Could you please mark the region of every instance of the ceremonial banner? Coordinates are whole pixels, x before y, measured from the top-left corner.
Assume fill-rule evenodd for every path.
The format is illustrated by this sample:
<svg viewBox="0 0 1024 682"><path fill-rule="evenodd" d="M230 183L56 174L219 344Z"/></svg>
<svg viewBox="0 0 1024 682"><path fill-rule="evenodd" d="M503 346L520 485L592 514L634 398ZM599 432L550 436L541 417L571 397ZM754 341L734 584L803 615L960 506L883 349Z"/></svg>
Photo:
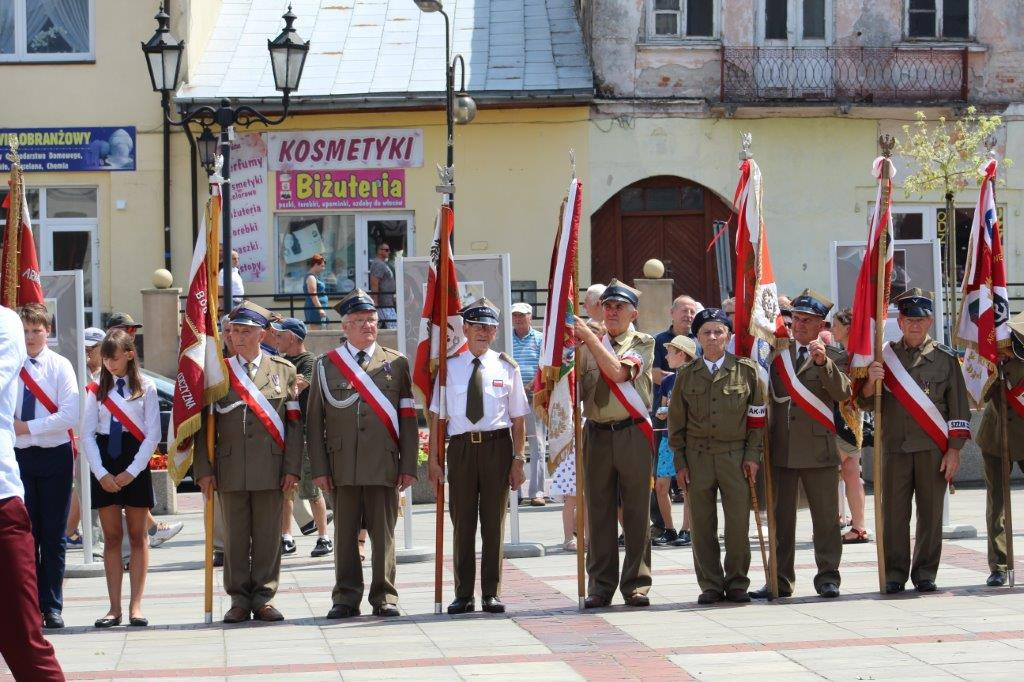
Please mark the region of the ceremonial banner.
<svg viewBox="0 0 1024 682"><path fill-rule="evenodd" d="M759 167L753 159L744 159L740 165L740 177L733 201L737 217L734 341L735 354L740 357L749 357L758 364L760 378L766 386L768 381L768 365L771 349L784 346L789 335L780 311L776 285L771 263L763 216L763 184Z"/></svg>
<svg viewBox="0 0 1024 682"><path fill-rule="evenodd" d="M440 327L442 323L447 325L447 341L446 358L466 350L466 340L462 332L461 303L453 258L449 257L447 291L447 320L441 321L441 287L439 281L441 247L442 239L450 243L454 222L453 210L446 205L441 207L436 223L434 237L430 251L431 261L427 281L427 290L421 314L420 331L414 361L412 378L414 387L425 409L429 406L433 391L433 383L440 354Z"/></svg>
<svg viewBox="0 0 1024 682"><path fill-rule="evenodd" d="M178 370L176 377L168 437L168 469L175 484L179 483L191 464L194 446L193 436L200 429L204 407L224 396L229 389L218 329L218 285L216 276L219 266L219 235L221 203L220 184L213 183L213 194L208 201L203 227L198 237L190 270L188 296L185 302L181 325Z"/></svg>
<svg viewBox="0 0 1024 682"><path fill-rule="evenodd" d="M976 403L981 405L985 393L996 378L1000 348L1010 345L1009 312L1005 265L994 196L997 168L997 161L993 159L980 169L984 176L974 214L962 291L963 296L956 331L956 340L967 348L962 367L967 389Z"/></svg>
<svg viewBox="0 0 1024 682"><path fill-rule="evenodd" d="M13 144L11 153L12 161L9 182L10 190L2 206L7 209L2 260L2 279L0 283L0 303L12 309L30 303L45 303L40 281L38 260L30 223L30 214L22 169L17 156L17 144Z"/></svg>

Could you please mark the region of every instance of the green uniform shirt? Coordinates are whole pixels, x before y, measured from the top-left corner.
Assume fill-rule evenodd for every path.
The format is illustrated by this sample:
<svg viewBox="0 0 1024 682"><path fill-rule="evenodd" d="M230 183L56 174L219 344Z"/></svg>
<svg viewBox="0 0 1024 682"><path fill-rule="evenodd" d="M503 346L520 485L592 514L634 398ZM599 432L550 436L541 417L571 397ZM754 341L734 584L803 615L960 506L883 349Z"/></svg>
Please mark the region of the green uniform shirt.
<svg viewBox="0 0 1024 682"><path fill-rule="evenodd" d="M611 339L613 349L622 362L634 368L631 382L641 397L648 410L650 409L653 385L652 372L654 349L653 337L644 333L630 329ZM614 394L610 395L606 405L597 405L593 397L598 383L604 381L596 361L588 350L584 346L578 353L577 369L581 372L583 411L586 418L601 422L614 422L630 418L630 414Z"/></svg>
<svg viewBox="0 0 1024 682"><path fill-rule="evenodd" d="M1005 400L1005 387L1001 391L997 380L992 385L985 396L989 401L985 408L980 428L976 440L979 447L985 454L1002 457L1002 434L1000 414L1000 400ZM1024 440L1024 419L1011 406L1007 404L1009 448L1011 460L1024 460L1024 448L1019 446ZM1003 370L1011 388L1024 381L1024 361L1015 357L1004 361Z"/></svg>

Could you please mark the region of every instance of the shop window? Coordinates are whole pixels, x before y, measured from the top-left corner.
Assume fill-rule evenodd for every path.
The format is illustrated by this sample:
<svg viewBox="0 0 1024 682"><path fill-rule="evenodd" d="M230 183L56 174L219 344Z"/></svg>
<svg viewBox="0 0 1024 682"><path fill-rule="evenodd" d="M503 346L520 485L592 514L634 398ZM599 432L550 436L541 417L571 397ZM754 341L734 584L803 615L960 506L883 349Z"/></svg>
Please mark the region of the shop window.
<svg viewBox="0 0 1024 682"><path fill-rule="evenodd" d="M328 295L348 293L356 286L357 266L355 215L283 215L278 217L277 225L278 239L278 293L304 293L303 284L309 272L309 261L316 254L324 255L326 267L319 276L324 282Z"/></svg>
<svg viewBox="0 0 1024 682"><path fill-rule="evenodd" d="M651 37L660 39L669 38L711 38L715 36L715 0L651 0L649 15L651 17L648 33Z"/></svg>
<svg viewBox="0 0 1024 682"><path fill-rule="evenodd" d="M47 190L46 213L47 218L97 218L97 188L51 188Z"/></svg>
<svg viewBox="0 0 1024 682"><path fill-rule="evenodd" d="M94 0L0 0L0 61L88 61L94 58Z"/></svg>
<svg viewBox="0 0 1024 682"><path fill-rule="evenodd" d="M924 215L921 213L905 213L893 211L892 215L893 221L894 239L899 240L924 239Z"/></svg>
<svg viewBox="0 0 1024 682"><path fill-rule="evenodd" d="M971 0L906 0L906 34L909 38L967 40L971 34Z"/></svg>

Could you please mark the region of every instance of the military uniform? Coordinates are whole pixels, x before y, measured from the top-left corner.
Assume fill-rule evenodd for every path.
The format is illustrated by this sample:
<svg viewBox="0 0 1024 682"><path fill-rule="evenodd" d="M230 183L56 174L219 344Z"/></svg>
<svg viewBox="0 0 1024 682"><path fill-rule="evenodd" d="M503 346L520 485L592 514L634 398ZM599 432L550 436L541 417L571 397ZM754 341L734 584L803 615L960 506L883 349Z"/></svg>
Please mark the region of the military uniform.
<svg viewBox="0 0 1024 682"><path fill-rule="evenodd" d="M525 453L514 451L511 427L530 411L518 366L507 354L488 350L477 357L467 350L447 361L446 403L449 441L446 460L449 489L449 511L453 526L453 558L455 599L447 610L452 614L474 610L475 558L478 519L482 541L480 580L484 611L504 612L504 605L500 603L505 511L508 505L510 471L514 460L525 461ZM498 326L498 312L494 305L484 298L464 307L461 314L466 323ZM440 414L439 386L436 385L429 410L436 415Z"/></svg>
<svg viewBox="0 0 1024 682"><path fill-rule="evenodd" d="M307 439L313 478L330 476L334 487L336 578L332 596L334 607L327 617L346 617L358 614L364 587L358 540L363 520L372 545L372 580L369 593L369 601L376 615L398 615L394 531L399 510L397 486L400 474L416 476L418 448L418 428L413 404L410 368L405 356L375 342L361 351L348 342L317 359L311 382L307 412ZM371 381L398 417L397 443L389 427L355 386L351 377L355 367L361 367L365 375L357 378ZM358 288L334 307L343 317L354 312L376 310L372 299Z"/></svg>
<svg viewBox="0 0 1024 682"><path fill-rule="evenodd" d="M197 480L214 474L225 521L224 584L233 608L257 614L272 601L277 591L280 568L280 522L283 503L282 480L284 475L300 476L304 432L294 400L296 374L294 366L285 359L260 352L250 370L241 356L232 357L244 371L248 370L252 382L278 416L284 428L284 448L279 444L232 384L228 394L215 403L216 415L215 460L211 468L207 454L206 419L195 439L194 472ZM269 312L255 304L244 302L232 312L231 324L267 327Z"/></svg>
<svg viewBox="0 0 1024 682"><path fill-rule="evenodd" d="M947 481L940 469L943 453L924 429L888 389L883 388L882 408L884 445L877 455L883 457L883 524L887 593L902 592L908 577L919 591L933 591L942 550L942 510ZM971 415L967 392L956 352L927 336L919 347L911 347L902 339L888 344L910 377L932 402L945 421L957 420L968 426ZM932 303L930 296L919 289L911 289L895 301L904 317L931 317ZM912 499L916 501L917 521L914 548L911 556L909 527ZM948 439L948 449L961 449L967 438L953 433ZM862 396L857 399L862 409L873 409L874 397Z"/></svg>
<svg viewBox="0 0 1024 682"><path fill-rule="evenodd" d="M1024 385L1024 345L1018 331L1014 329L1012 340L1014 356L1003 361L1002 368L1008 386L1001 388L998 379L993 383L986 396L987 401L976 443L982 451L987 492L986 497L986 521L988 541L988 562L991 573L987 585L998 586L1005 584L1007 568L1006 537L1004 523L1003 444L1001 410L1001 401L1007 400L1006 391ZM1008 439L1010 444L1024 443L1024 417L1012 404L1012 399L1006 406ZM1024 448L1011 445L1009 451L1011 462L1015 461L1024 470ZM1010 326L1019 326L1024 332L1024 315L1016 315Z"/></svg>
<svg viewBox="0 0 1024 682"><path fill-rule="evenodd" d="M578 352L577 369L581 374L583 411L586 421L583 437L584 472L590 548L587 557L589 605L598 606L609 604L617 586L628 604L632 599L642 606L651 585L650 497L654 450L644 427L651 428L646 418L652 399L653 336L633 330L631 325L626 331L609 339L615 354L630 370L629 382L644 403L644 417L636 416L611 392L591 352L584 347ZM613 279L601 296L600 301L622 301L636 307L639 293ZM620 499L625 550L620 576L619 572L616 510Z"/></svg>
<svg viewBox="0 0 1024 682"><path fill-rule="evenodd" d="M668 435L677 472L689 469L690 520L694 563L703 603L718 601L726 594L732 601L748 601L750 550L748 537L751 503L748 483L742 467L743 462L760 462L763 450L765 402L755 362L727 353L713 364L705 356L692 361L679 370L670 400L668 419ZM710 308L698 313L693 323L694 334L707 322L718 322L729 327L729 320L721 310ZM720 490L724 512L726 553L723 572L718 537L717 495ZM708 364L716 366L713 373Z"/></svg>
<svg viewBox="0 0 1024 682"><path fill-rule="evenodd" d="M836 511L838 507L838 468L840 461L834 434L792 398L786 380L793 381L791 376L783 376L785 362L773 362L770 375L771 408L769 412L770 421L772 478L775 495L773 517L775 524L779 591L781 595L792 594L795 581L794 557L799 483L803 484L811 514L817 574L814 579L814 587L822 596L835 597L839 594L842 539ZM848 399L851 394L850 380L842 370L847 364L846 353L836 347L826 347L826 359L823 365L815 365L807 347L793 340L790 347L776 354L786 354L800 384L823 404L832 416L835 403ZM807 290L793 301L792 311L824 318L833 304L819 294Z"/></svg>

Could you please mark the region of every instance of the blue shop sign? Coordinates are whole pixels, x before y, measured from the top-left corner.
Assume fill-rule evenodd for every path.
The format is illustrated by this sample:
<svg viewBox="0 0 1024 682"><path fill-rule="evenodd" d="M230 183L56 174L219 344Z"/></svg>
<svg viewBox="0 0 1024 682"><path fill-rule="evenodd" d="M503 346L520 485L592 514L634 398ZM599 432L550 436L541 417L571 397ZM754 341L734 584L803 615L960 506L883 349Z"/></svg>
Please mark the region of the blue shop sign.
<svg viewBox="0 0 1024 682"><path fill-rule="evenodd" d="M85 127L0 129L0 171L10 171L8 135L13 134L18 136L21 165L26 172L83 171L134 171L136 167L136 128L132 126L118 127Z"/></svg>

